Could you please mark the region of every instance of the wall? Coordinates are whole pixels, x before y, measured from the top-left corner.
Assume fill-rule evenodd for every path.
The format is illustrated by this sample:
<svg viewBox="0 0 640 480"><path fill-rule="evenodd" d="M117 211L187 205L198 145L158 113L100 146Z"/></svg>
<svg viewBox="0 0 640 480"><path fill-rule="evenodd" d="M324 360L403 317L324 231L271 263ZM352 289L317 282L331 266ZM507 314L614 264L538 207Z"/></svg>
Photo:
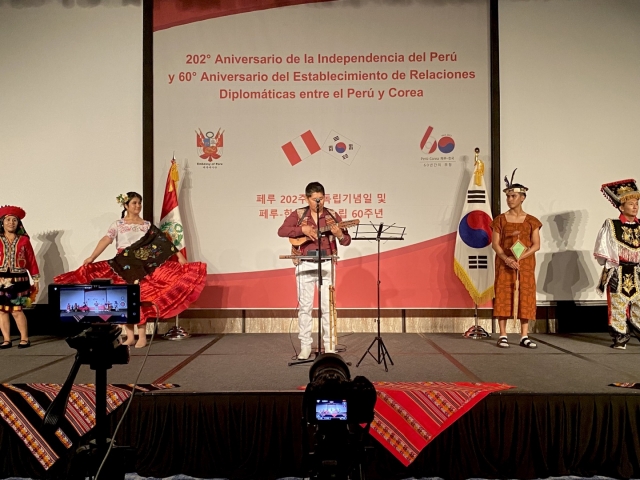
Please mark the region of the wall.
<svg viewBox="0 0 640 480"><path fill-rule="evenodd" d="M92 1L0 1L0 159L3 168L0 204L16 204L28 211L24 223L32 239L45 285L57 274L78 267L91 252L110 224L120 216L120 210L114 199L118 194L130 190L142 191L142 8L140 2ZM111 246L101 258L114 254ZM46 292L41 292L39 302L46 301Z"/></svg>
<svg viewBox="0 0 640 480"><path fill-rule="evenodd" d="M600 270L592 255L595 238L605 218L617 216L617 212L603 197L599 190L602 183L628 178L640 179L637 161L640 143L637 131L640 124L640 3L633 0L510 0L500 2L501 165L503 177L517 168L516 179L531 189L523 208L544 222L541 232L542 248L538 255L538 301L557 300L600 301L594 289Z"/></svg>

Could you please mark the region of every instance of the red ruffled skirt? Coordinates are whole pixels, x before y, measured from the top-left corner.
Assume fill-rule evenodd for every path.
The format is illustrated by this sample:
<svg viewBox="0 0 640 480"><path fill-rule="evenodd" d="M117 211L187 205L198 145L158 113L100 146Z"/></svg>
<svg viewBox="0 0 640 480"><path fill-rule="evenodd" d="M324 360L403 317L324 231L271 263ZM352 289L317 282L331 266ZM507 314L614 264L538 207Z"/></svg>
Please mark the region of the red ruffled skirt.
<svg viewBox="0 0 640 480"><path fill-rule="evenodd" d="M142 302L149 301L155 303L159 310L160 318L168 318L177 315L183 311L200 296L206 282L206 264L199 262L191 262L183 265L171 260L164 263L149 275L139 281ZM106 278L111 279L114 284L126 284L125 280L112 270L107 261L101 261L83 266L76 270L55 277L54 282L60 284L89 284L92 280ZM155 318L156 312L154 307L142 307L140 314L141 319L140 324L145 324L148 318Z"/></svg>

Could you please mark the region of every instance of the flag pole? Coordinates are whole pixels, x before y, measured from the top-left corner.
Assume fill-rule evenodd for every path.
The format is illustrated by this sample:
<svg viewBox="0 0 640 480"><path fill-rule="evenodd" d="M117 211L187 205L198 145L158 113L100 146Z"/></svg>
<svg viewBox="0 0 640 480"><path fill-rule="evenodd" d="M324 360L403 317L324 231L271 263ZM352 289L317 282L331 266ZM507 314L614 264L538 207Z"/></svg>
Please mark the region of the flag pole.
<svg viewBox="0 0 640 480"><path fill-rule="evenodd" d="M177 186L179 179L178 167L175 156L175 151L173 151L165 189L165 194L163 200L162 214L160 225L160 229L165 232L177 249L184 252L184 248L180 248L182 244L183 240L182 236L177 237L175 226L179 225L182 231L182 224L179 212L178 199L178 190ZM176 315L175 321L175 325L168 330L162 337L167 340L180 340L191 337L189 333L179 325L179 315ZM199 131L196 131L197 136Z"/></svg>
<svg viewBox="0 0 640 480"><path fill-rule="evenodd" d="M179 315L176 314L175 325L168 330L163 336L164 339L169 340L182 340L190 337L191 336L184 328L180 327L179 322Z"/></svg>
<svg viewBox="0 0 640 480"><path fill-rule="evenodd" d="M478 304L474 302L474 308L475 312L474 314L475 318L474 325L468 328L463 335L464 337L471 338L475 340L486 338L491 338L491 336L483 327L479 325L479 321Z"/></svg>
<svg viewBox="0 0 640 480"><path fill-rule="evenodd" d="M478 305L475 297L474 299L474 325L468 328L463 334L463 336L476 340L486 338L491 338L491 336L479 323ZM473 175L475 180L475 184L479 186L483 184L484 167L482 162L479 158L480 148L474 148L475 157L474 166L474 171Z"/></svg>

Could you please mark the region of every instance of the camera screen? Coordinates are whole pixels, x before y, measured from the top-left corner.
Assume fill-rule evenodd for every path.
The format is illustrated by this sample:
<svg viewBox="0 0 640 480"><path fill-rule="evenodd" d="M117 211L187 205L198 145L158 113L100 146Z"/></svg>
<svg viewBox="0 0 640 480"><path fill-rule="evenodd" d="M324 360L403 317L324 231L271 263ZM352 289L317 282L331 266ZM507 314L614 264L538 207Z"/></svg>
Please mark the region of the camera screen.
<svg viewBox="0 0 640 480"><path fill-rule="evenodd" d="M65 324L76 323L105 323L128 324L139 323L139 285L50 285L50 293L49 300L51 309L56 309L61 322Z"/></svg>
<svg viewBox="0 0 640 480"><path fill-rule="evenodd" d="M345 400L338 401L330 400L324 400L318 399L316 402L316 418L318 421L347 420L347 401Z"/></svg>

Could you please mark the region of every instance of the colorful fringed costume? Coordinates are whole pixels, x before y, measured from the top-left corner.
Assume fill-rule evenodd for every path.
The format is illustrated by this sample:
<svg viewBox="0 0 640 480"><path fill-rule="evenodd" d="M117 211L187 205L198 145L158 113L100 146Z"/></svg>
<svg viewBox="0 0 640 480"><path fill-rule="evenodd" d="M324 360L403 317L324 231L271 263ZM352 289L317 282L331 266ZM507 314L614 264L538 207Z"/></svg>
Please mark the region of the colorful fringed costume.
<svg viewBox="0 0 640 480"><path fill-rule="evenodd" d="M637 218L630 219L623 214L615 219L606 219L598 234L594 250L594 256L603 269L597 289L598 293L607 295L609 329L614 341L613 348L624 349L632 333L640 334L640 223ZM601 190L607 199L618 209L627 201L640 199L640 194L633 178L603 185Z"/></svg>
<svg viewBox="0 0 640 480"><path fill-rule="evenodd" d="M30 306L36 295L38 290L39 271L34 252L29 237L24 228L21 221L25 215L24 210L18 207L10 206L0 207L0 226L6 216L15 216L19 221L19 227L13 240L9 240L4 234L0 235L0 311L7 312L19 311ZM32 287L29 276L35 281Z"/></svg>

